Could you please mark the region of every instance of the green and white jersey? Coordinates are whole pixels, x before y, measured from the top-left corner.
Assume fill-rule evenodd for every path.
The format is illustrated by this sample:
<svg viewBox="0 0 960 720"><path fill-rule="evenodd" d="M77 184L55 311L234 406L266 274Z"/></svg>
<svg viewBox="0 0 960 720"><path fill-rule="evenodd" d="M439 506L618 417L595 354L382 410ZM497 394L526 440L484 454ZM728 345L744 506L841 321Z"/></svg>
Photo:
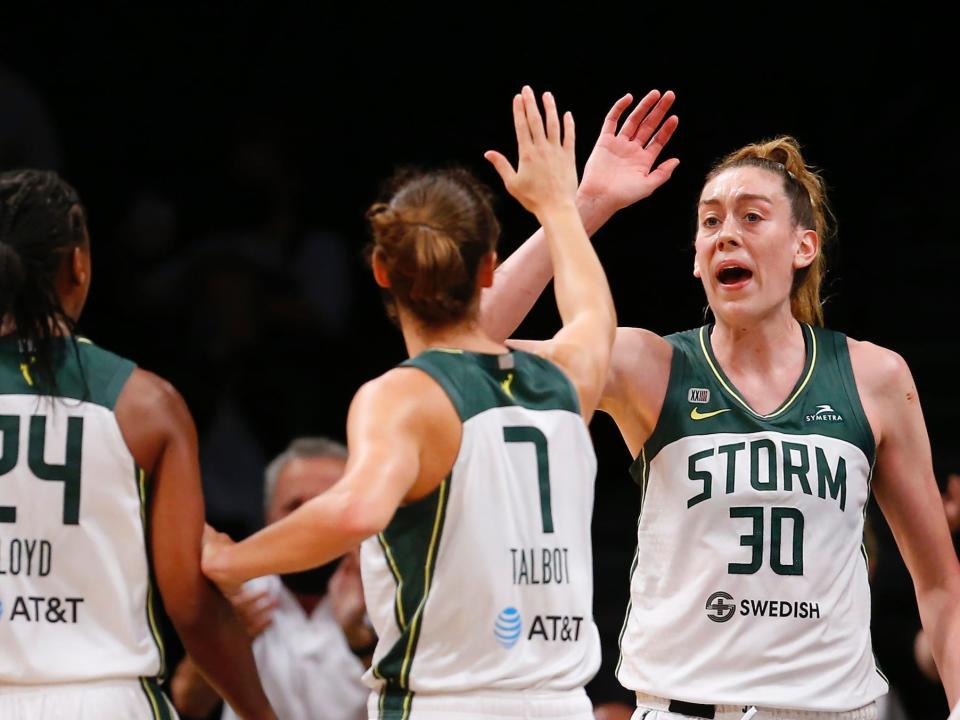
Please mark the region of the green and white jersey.
<svg viewBox="0 0 960 720"><path fill-rule="evenodd" d="M596 464L591 438L580 414L575 390L562 372L549 361L525 352L491 355L460 351L430 350L404 363L430 375L447 393L463 422L461 446L451 473L431 495L399 509L386 530L362 545L362 570L368 611L380 639L366 682L380 694L379 718L406 718L416 706L418 693L447 695L478 690L518 690L565 691L580 688L596 673L600 660L598 632L592 618L592 563L590 531Z"/></svg>
<svg viewBox="0 0 960 720"><path fill-rule="evenodd" d="M625 687L663 697L710 704L739 704L821 711L844 711L865 705L887 691L887 682L875 665L870 638L870 600L866 557L861 545L876 445L858 396L845 335L803 324L807 361L798 383L781 407L765 416L754 413L718 365L710 344L710 326L667 337L673 348L669 385L658 423L631 470L642 489L637 551L631 577L631 600L621 637L621 659L616 673Z"/></svg>
<svg viewBox="0 0 960 720"><path fill-rule="evenodd" d="M40 396L29 363L24 362L15 337L0 338L0 632L0 685L65 683L110 678L154 677L162 673L162 654L156 630L146 539L145 479L125 443L113 411L117 399L135 366L79 337L75 348L70 339L61 339L63 360L57 372L59 397ZM145 692L155 693L155 687L144 681Z"/></svg>

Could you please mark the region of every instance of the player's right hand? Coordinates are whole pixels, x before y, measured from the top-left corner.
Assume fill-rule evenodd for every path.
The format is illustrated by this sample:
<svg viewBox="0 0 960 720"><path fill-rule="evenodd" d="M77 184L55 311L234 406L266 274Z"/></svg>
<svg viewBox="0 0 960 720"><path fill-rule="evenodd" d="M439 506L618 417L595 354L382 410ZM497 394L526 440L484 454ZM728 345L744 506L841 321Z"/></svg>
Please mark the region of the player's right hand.
<svg viewBox="0 0 960 720"><path fill-rule="evenodd" d="M543 93L544 112L542 116L532 89L526 85L520 94L513 98L513 114L519 154L517 170L500 152L488 151L483 155L494 167L503 179L506 189L529 211L542 220L545 214L557 209L575 206L577 185L574 122L571 112L564 113L562 133L555 101L551 93Z"/></svg>

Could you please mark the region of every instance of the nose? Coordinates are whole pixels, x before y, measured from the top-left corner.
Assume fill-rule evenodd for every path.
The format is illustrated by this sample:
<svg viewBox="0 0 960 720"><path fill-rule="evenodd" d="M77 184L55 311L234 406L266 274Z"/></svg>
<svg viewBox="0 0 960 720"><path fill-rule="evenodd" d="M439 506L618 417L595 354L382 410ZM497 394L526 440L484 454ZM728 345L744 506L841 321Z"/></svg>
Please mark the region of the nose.
<svg viewBox="0 0 960 720"><path fill-rule="evenodd" d="M724 220L716 239L717 247L717 251L729 250L740 246L741 242L740 230L735 217L730 213Z"/></svg>

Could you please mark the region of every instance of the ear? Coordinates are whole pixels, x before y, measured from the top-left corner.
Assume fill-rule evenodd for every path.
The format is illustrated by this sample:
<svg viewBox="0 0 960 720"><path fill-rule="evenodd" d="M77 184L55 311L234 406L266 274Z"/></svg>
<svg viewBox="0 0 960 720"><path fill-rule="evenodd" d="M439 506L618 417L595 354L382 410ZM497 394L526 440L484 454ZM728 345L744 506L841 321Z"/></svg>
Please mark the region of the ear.
<svg viewBox="0 0 960 720"><path fill-rule="evenodd" d="M374 250L372 257L372 268L375 281L380 288L390 288L391 285L387 268L381 250L378 248Z"/></svg>
<svg viewBox="0 0 960 720"><path fill-rule="evenodd" d="M70 273L71 279L75 285L83 286L87 284L90 272L89 254L80 246L76 246L71 250L70 261Z"/></svg>
<svg viewBox="0 0 960 720"><path fill-rule="evenodd" d="M497 263L497 255L495 251L492 251L480 259L477 272L477 286L480 288L487 288L492 286Z"/></svg>
<svg viewBox="0 0 960 720"><path fill-rule="evenodd" d="M701 278L701 273L698 261L695 258L693 269L693 276L696 278Z"/></svg>
<svg viewBox="0 0 960 720"><path fill-rule="evenodd" d="M798 230L799 236L799 241L796 249L793 263L794 269L798 269L810 266L819 254L820 240L817 233L813 230L805 229Z"/></svg>

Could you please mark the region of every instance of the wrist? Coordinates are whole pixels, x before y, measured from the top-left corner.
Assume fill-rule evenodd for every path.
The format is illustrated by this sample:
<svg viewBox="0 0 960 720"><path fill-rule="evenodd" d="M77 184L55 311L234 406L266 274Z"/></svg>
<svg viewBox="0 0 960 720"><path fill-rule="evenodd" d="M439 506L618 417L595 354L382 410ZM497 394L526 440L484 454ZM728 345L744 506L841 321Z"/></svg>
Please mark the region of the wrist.
<svg viewBox="0 0 960 720"><path fill-rule="evenodd" d="M584 227L588 234L592 236L601 227L612 217L615 211L608 208L601 198L590 194L578 192L576 199L576 205L581 217Z"/></svg>
<svg viewBox="0 0 960 720"><path fill-rule="evenodd" d="M572 199L557 202L538 208L535 214L541 226L545 227L556 222L564 222L573 217L579 218L579 209L577 203Z"/></svg>

